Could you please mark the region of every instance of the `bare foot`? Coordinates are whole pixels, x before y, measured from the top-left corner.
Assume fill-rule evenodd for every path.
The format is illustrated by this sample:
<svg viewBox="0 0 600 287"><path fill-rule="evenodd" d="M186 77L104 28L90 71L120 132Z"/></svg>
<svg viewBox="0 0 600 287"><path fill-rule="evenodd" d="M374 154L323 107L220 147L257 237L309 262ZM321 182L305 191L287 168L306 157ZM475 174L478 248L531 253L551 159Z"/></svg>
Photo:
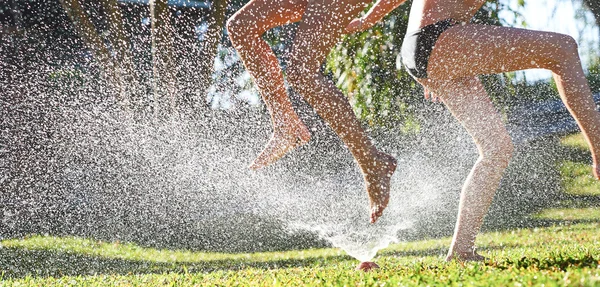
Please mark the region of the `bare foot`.
<svg viewBox="0 0 600 287"><path fill-rule="evenodd" d="M364 175L366 187L369 197L371 215L370 216L370 222L375 223L378 218L382 216L383 211L387 206L389 202L390 192L390 180L397 166L397 162L395 158L385 153L378 153L374 166L365 172Z"/></svg>
<svg viewBox="0 0 600 287"><path fill-rule="evenodd" d="M377 264L373 262L369 262L365 261L366 262L361 262L356 268L355 270L360 271L368 272L369 271L380 268Z"/></svg>
<svg viewBox="0 0 600 287"><path fill-rule="evenodd" d="M249 167L251 169L256 170L269 165L275 162L281 158L287 153L300 146L307 143L310 139L310 133L305 125L301 121L293 128L288 129L284 128L275 131L264 149L252 163Z"/></svg>
<svg viewBox="0 0 600 287"><path fill-rule="evenodd" d="M475 251L471 252L463 252L465 253L458 252L454 252L448 255L445 260L448 262L454 260L454 259L459 261L466 262L481 262L487 260L487 258L481 255L480 255Z"/></svg>

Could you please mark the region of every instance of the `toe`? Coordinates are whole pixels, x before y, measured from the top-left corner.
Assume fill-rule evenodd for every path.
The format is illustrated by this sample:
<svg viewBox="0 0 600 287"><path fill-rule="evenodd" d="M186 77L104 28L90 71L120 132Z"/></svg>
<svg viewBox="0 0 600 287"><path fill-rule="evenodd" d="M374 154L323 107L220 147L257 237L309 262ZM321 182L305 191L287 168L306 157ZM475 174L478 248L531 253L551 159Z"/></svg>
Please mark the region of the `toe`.
<svg viewBox="0 0 600 287"><path fill-rule="evenodd" d="M371 215L370 220L371 223L375 223L382 214L382 210L378 207L373 207L371 211Z"/></svg>

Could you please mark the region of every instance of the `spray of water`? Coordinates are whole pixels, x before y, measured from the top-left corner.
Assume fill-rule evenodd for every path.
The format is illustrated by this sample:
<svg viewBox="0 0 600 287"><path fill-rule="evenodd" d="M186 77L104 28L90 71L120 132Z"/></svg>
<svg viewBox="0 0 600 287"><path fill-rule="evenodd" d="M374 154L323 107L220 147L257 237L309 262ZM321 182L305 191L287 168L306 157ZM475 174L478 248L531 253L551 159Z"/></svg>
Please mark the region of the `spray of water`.
<svg viewBox="0 0 600 287"><path fill-rule="evenodd" d="M51 118L43 127L35 123L9 122L11 132L3 148L8 150L8 160L15 163L22 157L34 159L28 173L16 173L3 178L16 186L12 198L3 198L8 202L28 205L30 212L19 216L7 213L3 218L3 223L17 225L45 207L57 212L75 213L62 223L73 233L101 234L110 239L117 235L122 240L132 240L149 233L148 229L169 234L180 225L194 233L192 239L206 242L203 246L234 245L243 242L260 246L274 237L251 234L268 234L268 218L285 227L277 232L312 232L361 261L371 260L379 250L400 239L397 232L410 228L431 212L444 209L449 194L455 199L461 174L448 172L452 167L441 167L418 145L408 146L393 139L379 139L399 160L399 169L393 178L390 204L377 224L368 224L368 201L361 174L347 151L325 126L315 126L313 142L292 153L277 164L256 172L245 168L269 137L269 122L262 111L252 109L242 113L214 110L201 119L182 116L163 122L131 120L109 106L88 104L65 106L30 98L39 106L48 106L44 116ZM20 141L18 127L44 132L43 136L33 140L41 150L14 150L12 143ZM225 234L240 232L238 242L227 241L217 242L209 234ZM55 198L39 198L29 201L24 194L52 194ZM83 99L90 95L77 94L70 96ZM176 231L171 240L190 240L178 237ZM465 140L457 139L457 144L464 144ZM474 155L467 153L466 159Z"/></svg>
<svg viewBox="0 0 600 287"><path fill-rule="evenodd" d="M248 88L248 74L226 72L236 61L227 55L217 62L216 81L208 95L209 107L197 113L175 112L169 119L155 120L152 116L134 117L115 102L113 92L94 77L73 66L39 66L11 71L13 81L5 83L12 96L0 100L2 115L2 141L0 145L0 166L4 171L0 180L6 191L2 196L4 236L34 232L91 236L111 240L131 240L153 245L229 251L258 250L315 246L319 242L300 235L308 232L362 261L368 261L389 244L403 239L402 234L430 219L432 214L447 213L453 216L459 186L465 173L455 172L457 163L472 164L476 155L468 138L448 114L442 113L432 130L425 130L411 141L401 141L400 127L377 137L378 144L399 159L399 168L393 177L390 204L377 224L368 224L368 201L361 174L349 153L332 133L305 104L300 112L312 128L313 136L311 143L296 150L274 165L257 172L245 168L262 148L270 134L268 117L257 101L257 93ZM431 155L441 147L430 147L434 137L445 144L440 153ZM449 159L454 161L453 167L442 164ZM280 242L296 240L288 245Z"/></svg>

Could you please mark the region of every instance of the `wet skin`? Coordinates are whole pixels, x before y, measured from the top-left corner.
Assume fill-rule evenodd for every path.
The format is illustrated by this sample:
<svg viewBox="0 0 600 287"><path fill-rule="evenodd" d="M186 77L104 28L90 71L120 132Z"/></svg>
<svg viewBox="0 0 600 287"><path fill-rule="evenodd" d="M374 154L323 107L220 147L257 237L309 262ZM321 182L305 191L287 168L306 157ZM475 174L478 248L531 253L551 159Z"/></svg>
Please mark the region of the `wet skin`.
<svg viewBox="0 0 600 287"><path fill-rule="evenodd" d="M600 145L600 115L595 109L595 105L580 62L575 41L569 36L560 34L505 27L469 24L470 20L486 1L434 0L415 0L410 10L409 31L449 18L464 22L445 31L437 41L429 59L427 79L417 79L426 89L435 93L461 123L473 138L481 155L463 187L456 228L447 260L455 259L473 261L484 260L475 251L475 240L504 171L507 166L513 151L512 143L499 115L476 76L535 68L548 69L552 72L562 99L582 131L590 147L594 164L594 176L599 179Z"/></svg>
<svg viewBox="0 0 600 287"><path fill-rule="evenodd" d="M249 167L253 169L258 169L273 163L295 148L309 141L310 135L305 126L294 111L286 92L282 72L277 59L266 42L261 37L266 31L274 27L293 22L300 22L290 54L287 72L287 81L317 112L329 125L345 144L357 162L363 174L370 203L370 221L374 223L382 214L389 201L390 179L396 167L396 159L375 148L355 116L346 96L328 79L320 71L320 67L328 53L339 40L345 28L366 6L371 1L361 0L332 1L328 0L252 0L230 18L227 24L230 37L241 58L259 90L270 113L274 131L272 137L265 148Z"/></svg>
<svg viewBox="0 0 600 287"><path fill-rule="evenodd" d="M470 20L486 1L479 0L415 0L412 4L408 28L409 32L439 21L451 18L464 23L455 26L442 33L431 53L426 79L417 79L427 91L437 95L474 139L480 156L466 180L461 193L458 218L447 260L479 261L485 259L475 252L475 240L501 178L512 156L514 147L499 114L494 108L477 75L515 71L533 68L542 68L552 71L562 100L576 120L591 149L595 177L600 179L600 115L597 111L578 56L576 42L569 36L553 33L503 27L469 24ZM366 1L286 1L265 0L251 2L274 14L287 16L275 21L268 15L256 16L256 6L249 23L263 23L255 33L244 33L243 26L229 25L231 35L237 31L241 35L260 35L274 26L302 20L292 52L288 80L332 127L353 154L363 172L371 205L371 222L377 220L389 199L389 177L397 167L395 160L374 148L357 121L347 101L334 85L320 74L319 68L327 53L336 42L344 27L346 33L367 29L404 1L392 0L379 0L365 16L349 21L365 7ZM301 133L303 124L295 115L283 88L276 90L283 84L277 80L281 72L269 61L259 62L257 66L240 51L241 57L255 80L271 113L275 129L274 136L254 167L258 168L275 161L300 143L308 141ZM238 50L261 49L260 55L270 55L265 46L255 37L245 46L242 36L231 36ZM275 86L271 90L263 81L264 90L259 82L264 80ZM238 18L243 19L253 13L240 13ZM263 76L263 71L269 71L273 77Z"/></svg>
<svg viewBox="0 0 600 287"><path fill-rule="evenodd" d="M511 159L514 147L499 114L492 104L477 76L535 68L552 70L561 98L578 124L587 141L592 153L594 176L600 180L600 115L597 111L577 53L577 44L570 36L554 33L504 27L470 24L470 20L486 1L482 0L414 0L411 7L407 32L413 32L425 26L450 18L463 23L454 26L442 33L435 44L429 59L426 78L416 80L424 86L427 97L434 96L439 97L456 118L472 136L480 155L465 182L462 189L457 222L447 260L480 261L485 259L475 252L475 240L502 176ZM373 25L402 2L397 0L379 0L369 12L360 19L353 20L347 28L348 32L360 31Z"/></svg>

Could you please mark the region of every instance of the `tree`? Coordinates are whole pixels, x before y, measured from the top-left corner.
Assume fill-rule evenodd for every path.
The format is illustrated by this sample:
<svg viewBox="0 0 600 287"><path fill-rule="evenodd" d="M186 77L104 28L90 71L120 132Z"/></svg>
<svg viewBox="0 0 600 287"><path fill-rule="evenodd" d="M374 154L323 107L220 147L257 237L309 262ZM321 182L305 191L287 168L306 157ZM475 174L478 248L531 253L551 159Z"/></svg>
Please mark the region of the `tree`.
<svg viewBox="0 0 600 287"><path fill-rule="evenodd" d="M121 96L121 99L127 99L131 100L130 96L138 93L137 89L139 88L139 80L133 64L133 54L130 45L130 41L126 34L123 24L123 16L117 0L102 0L101 2L106 12L108 18L109 32L109 42L112 43L116 61L119 83L119 88Z"/></svg>
<svg viewBox="0 0 600 287"><path fill-rule="evenodd" d="M107 12L109 27L109 41L113 46L113 52L117 57L112 57L102 38L98 33L94 24L85 11L81 3L77 0L60 0L61 4L74 24L75 29L100 64L105 80L118 91L118 99L124 106L128 107L132 90L138 87L138 81L133 66L131 49L128 46L129 41L124 34L121 11L116 0L102 0L101 4Z"/></svg>
<svg viewBox="0 0 600 287"><path fill-rule="evenodd" d="M81 0L60 0L63 7L74 24L75 29L86 45L92 52L100 67L106 80L114 87L118 89L119 100L128 106L131 95L136 95L144 90L140 85L140 80L133 61L132 41L125 30L123 17L121 8L117 0L101 0L100 2L108 32L105 40L97 30L96 24L89 16ZM178 62L174 51L177 44L173 15L173 11L168 4L168 0L149 0L151 24L151 46L153 106L155 116L168 115L176 109L179 102L178 66L183 62ZM195 85L200 88L194 89L204 95L210 83L216 51L222 37L225 15L229 0L215 0L212 4L208 19L208 30L205 36L205 40L200 46L194 29L196 23L188 23L192 27L190 41L184 49L191 48L193 44L200 47L199 52L187 55L198 59L200 72L194 73Z"/></svg>
<svg viewBox="0 0 600 287"><path fill-rule="evenodd" d="M200 75L198 83L200 91L204 92L209 88L211 81L211 76L214 71L214 60L217 53L218 45L220 42L223 32L225 21L225 17L229 1L230 0L220 0L213 3L208 22L208 29L206 33L206 40L203 42L200 65Z"/></svg>
<svg viewBox="0 0 600 287"><path fill-rule="evenodd" d="M582 0L585 6L591 11L595 18L596 25L600 28L600 1L596 0Z"/></svg>
<svg viewBox="0 0 600 287"><path fill-rule="evenodd" d="M153 74L154 106L155 115L162 113L161 108L162 107L171 113L175 108L176 82L176 68L173 56L173 33L171 21L171 17L168 5L168 0L150 0L151 29L152 33L152 48Z"/></svg>
<svg viewBox="0 0 600 287"><path fill-rule="evenodd" d="M391 13L379 24L364 32L346 36L341 44L336 46L328 58L327 67L337 81L337 85L348 95L358 118L372 126L382 126L403 122L406 128L410 128L415 121L411 110L416 102L421 100L420 86L414 81L406 71L398 66L400 49L407 27L410 2L407 2Z"/></svg>
<svg viewBox="0 0 600 287"><path fill-rule="evenodd" d="M584 5L594 14L596 22L600 28L600 1L594 0L583 0Z"/></svg>
<svg viewBox="0 0 600 287"><path fill-rule="evenodd" d="M110 81L116 82L113 68L114 64L107 48L104 44L102 39L97 32L95 26L86 13L78 0L60 0L61 4L67 13L74 25L75 30L85 43L87 47L91 50L95 58L99 63L104 73Z"/></svg>
<svg viewBox="0 0 600 287"><path fill-rule="evenodd" d="M344 37L342 43L336 47L328 57L327 69L337 81L337 86L341 88L349 98L359 119L373 127L382 127L401 124L406 132L417 132L419 127L419 122L416 116L416 111L424 106L422 89L404 69L401 63L400 52L407 26L411 0L406 3L391 13L378 24L369 30ZM498 104L503 105L507 103L504 99L508 97L501 76L482 77L482 81L488 90L491 98ZM500 25L498 18L498 10L503 8L497 3L493 1L482 8L474 17L473 22Z"/></svg>
<svg viewBox="0 0 600 287"><path fill-rule="evenodd" d="M199 106L204 106L206 92L213 82L214 64L214 60L217 54L218 48L223 36L226 13L230 0L213 1L207 16L203 22L202 27L207 29L202 36L203 39L198 46L197 34L195 25L185 25L184 29L179 33L183 35L183 39L178 44L183 47L182 51L188 59L182 59L180 65L187 67L179 71L180 83L180 90L184 96L183 103L190 107ZM190 19L187 15L181 15L181 22L194 22L194 19Z"/></svg>

